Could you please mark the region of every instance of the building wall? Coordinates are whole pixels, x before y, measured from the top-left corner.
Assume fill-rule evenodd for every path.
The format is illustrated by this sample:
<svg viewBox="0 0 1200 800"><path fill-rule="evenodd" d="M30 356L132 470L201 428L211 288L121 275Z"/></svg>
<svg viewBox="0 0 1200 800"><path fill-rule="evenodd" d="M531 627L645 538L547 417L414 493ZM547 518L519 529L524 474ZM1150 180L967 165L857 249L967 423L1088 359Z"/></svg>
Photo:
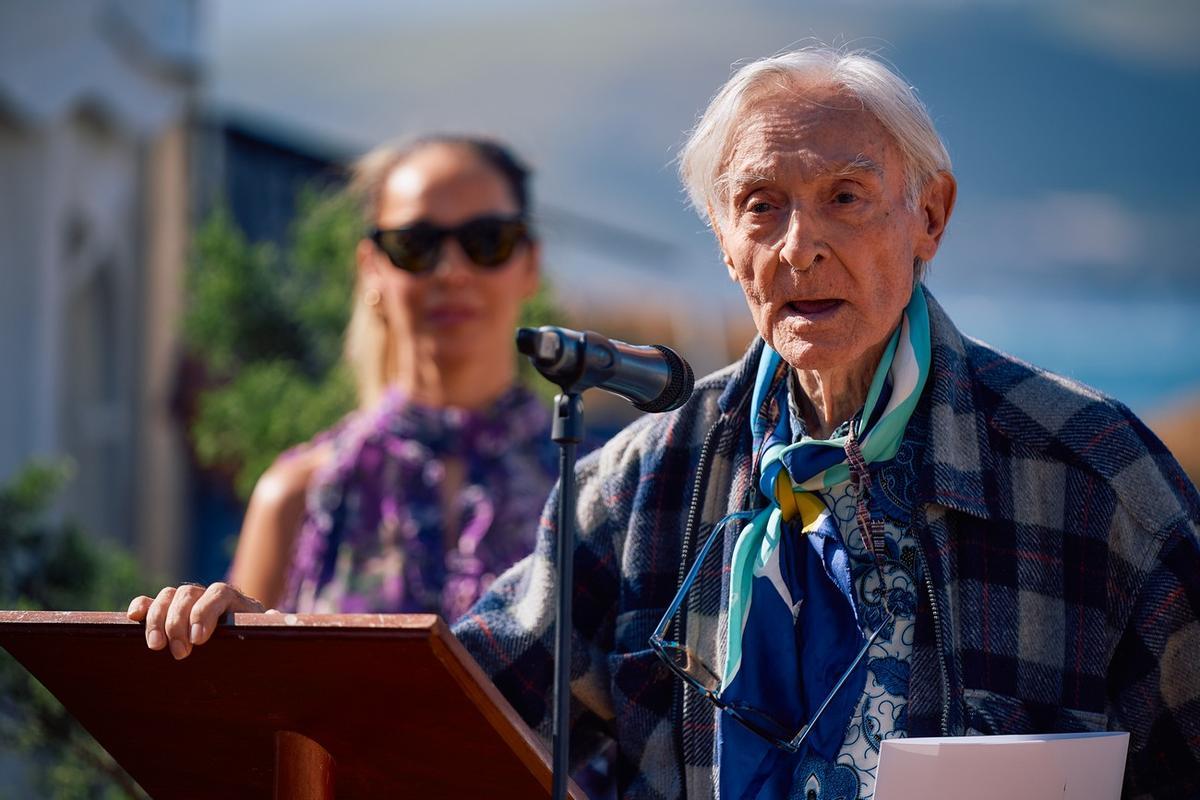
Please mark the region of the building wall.
<svg viewBox="0 0 1200 800"><path fill-rule="evenodd" d="M179 520L185 496L185 455L171 421L169 403L178 354L177 327L181 307L188 220L187 143L196 78L194 0L168 2L47 0L16 11L0 9L0 289L0 367L6 388L0 392L0 482L8 479L30 460L69 458L76 467L59 512L78 521L84 530L138 549L144 565L155 575L177 576L188 534Z"/></svg>
<svg viewBox="0 0 1200 800"><path fill-rule="evenodd" d="M137 410L136 468L134 474L136 489L134 529L137 550L150 570L163 575L187 570L189 525L186 511L190 476L185 435L173 411L180 355L180 322L183 312L189 224L188 126L180 124L163 133L146 151L143 174L143 210L140 216L144 223L140 316L141 324Z"/></svg>
<svg viewBox="0 0 1200 800"><path fill-rule="evenodd" d="M68 487L66 510L89 530L132 545L134 488L132 479L137 367L136 318L138 307L137 233L139 145L100 118L86 112L76 113L52 129L53 159L47 166L50 197L44 213L49 225L40 256L44 287L46 328L38 357L50 372L44 392L54 404L53 428L48 432L44 450L70 454L77 466L77 476Z"/></svg>
<svg viewBox="0 0 1200 800"><path fill-rule="evenodd" d="M6 187L0 193L0 280L5 288L0 293L0 368L6 388L0 391L0 479L13 474L29 455L37 449L36 380L38 374L35 345L39 330L38 300L42 281L38 264L41 219L38 210L44 203L45 187L38 168L44 162L47 143L29 136L11 119L0 115L0 185Z"/></svg>

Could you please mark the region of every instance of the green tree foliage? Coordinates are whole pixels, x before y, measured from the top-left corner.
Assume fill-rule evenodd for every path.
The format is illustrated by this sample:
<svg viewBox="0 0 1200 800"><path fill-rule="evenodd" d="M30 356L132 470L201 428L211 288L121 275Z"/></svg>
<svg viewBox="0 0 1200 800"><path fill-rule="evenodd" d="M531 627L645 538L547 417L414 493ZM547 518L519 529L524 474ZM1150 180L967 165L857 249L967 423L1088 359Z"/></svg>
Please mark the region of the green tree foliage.
<svg viewBox="0 0 1200 800"><path fill-rule="evenodd" d="M218 386L203 392L191 433L197 454L203 464L232 470L238 495L246 500L258 478L279 453L330 426L355 406L353 380L341 362L343 334L349 318L355 271L355 249L364 229L357 206L344 194L321 195L310 191L303 196L285 253L270 245L249 243L226 210L218 208L197 232L184 335L192 352L201 359ZM523 310L521 325L560 324L561 318L545 285ZM544 395L552 396L554 388L536 376L522 358L521 378Z"/></svg>
<svg viewBox="0 0 1200 800"><path fill-rule="evenodd" d="M22 471L6 485L0 485L0 606L15 609L75 610L119 608L148 587L139 579L134 559L114 546L84 535L74 524L56 522L48 509L71 473L67 464L35 464ZM44 688L10 656L0 650L0 747L24 755L37 796L72 800L144 797L136 785ZM0 797L8 796L0 787Z"/></svg>
<svg viewBox="0 0 1200 800"><path fill-rule="evenodd" d="M543 275L539 288L536 294L523 305L518 322L521 327L537 327L545 325L562 326L569 324L566 316L556 303L551 285ZM549 405L558 391L557 387L546 380L537 372L527 358L518 357L518 373L520 381L536 393Z"/></svg>
<svg viewBox="0 0 1200 800"><path fill-rule="evenodd" d="M201 463L232 469L238 494L245 500L261 474L279 453L333 424L354 406L353 380L339 364L342 334L349 316L354 273L354 249L362 230L354 205L342 195L323 197L308 192L303 197L286 254L267 244L249 244L226 210L218 207L196 234L188 311L183 328L190 350L201 359L218 386L201 394L197 418L190 431Z"/></svg>
<svg viewBox="0 0 1200 800"><path fill-rule="evenodd" d="M334 423L354 405L353 385L341 369L332 370L325 378L314 378L304 373L291 361L279 359L246 364L229 384L205 393L201 398L200 415L193 427L197 455L205 464L233 466L235 473L235 486L240 498L248 498L258 478L283 450L308 438Z"/></svg>

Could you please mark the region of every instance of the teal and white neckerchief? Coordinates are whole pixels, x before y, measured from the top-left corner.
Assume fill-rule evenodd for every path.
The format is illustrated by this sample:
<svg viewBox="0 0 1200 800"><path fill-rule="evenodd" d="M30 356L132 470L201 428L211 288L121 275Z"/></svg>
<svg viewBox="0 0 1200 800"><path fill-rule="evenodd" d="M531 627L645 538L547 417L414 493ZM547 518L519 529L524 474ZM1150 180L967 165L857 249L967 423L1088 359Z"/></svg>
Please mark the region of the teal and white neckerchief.
<svg viewBox="0 0 1200 800"><path fill-rule="evenodd" d="M721 699L770 712L773 719L805 722L827 694L833 679L850 663L864 641L850 579L849 559L835 522L816 491L851 480L850 453L863 466L893 459L928 377L931 353L928 313L923 291L917 286L877 366L862 410L845 434L821 440L804 437L793 444L788 408L787 366L775 351L765 346L760 357L753 397L751 427L759 464L759 489L771 502L740 532L734 548L729 589L726 657L721 676ZM752 797L767 784L782 753L722 714L718 739L722 797ZM846 726L862 688L862 676L839 692L806 740L806 748L831 760L837 755Z"/></svg>

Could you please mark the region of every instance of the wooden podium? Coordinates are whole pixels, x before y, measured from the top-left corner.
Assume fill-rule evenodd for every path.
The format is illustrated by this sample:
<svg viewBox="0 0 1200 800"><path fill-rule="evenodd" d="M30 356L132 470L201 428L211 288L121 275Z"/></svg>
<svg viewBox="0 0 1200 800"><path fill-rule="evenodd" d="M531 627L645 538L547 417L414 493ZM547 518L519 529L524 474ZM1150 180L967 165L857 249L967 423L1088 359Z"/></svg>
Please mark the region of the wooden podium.
<svg viewBox="0 0 1200 800"><path fill-rule="evenodd" d="M0 612L0 644L46 686L152 798L302 798L306 800L373 798L538 798L550 794L551 771L549 755L440 619L431 615L331 615L237 614L185 660L176 662L167 651L147 650L142 625L128 621L123 613ZM572 784L571 797L584 797Z"/></svg>

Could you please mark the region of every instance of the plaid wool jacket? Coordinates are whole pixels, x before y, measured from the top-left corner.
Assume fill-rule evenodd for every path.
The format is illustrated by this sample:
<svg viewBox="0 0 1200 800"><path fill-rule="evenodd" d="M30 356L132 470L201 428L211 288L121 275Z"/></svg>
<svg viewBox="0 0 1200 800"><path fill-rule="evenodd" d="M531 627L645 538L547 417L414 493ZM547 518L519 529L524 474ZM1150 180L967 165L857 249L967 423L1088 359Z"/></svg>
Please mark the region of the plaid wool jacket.
<svg viewBox="0 0 1200 800"><path fill-rule="evenodd" d="M896 459L871 468L870 508L912 531L919 544L921 583L909 692L908 735L1002 734L1110 730L1130 731L1125 797L1200 798L1200 498L1169 452L1129 410L1087 388L1030 366L960 334L937 303L929 298L933 350L931 375ZM740 362L699 382L689 404L670 414L643 418L579 464L572 665L573 749L582 753L607 737L617 740L617 782L622 798L713 798L715 710L661 664L647 642L704 538L725 513L765 503L754 488L748 409L761 340ZM454 630L522 717L548 739L552 713L556 496L550 497L533 554L499 579ZM679 634L715 664L722 663L724 569L701 575ZM738 531L730 525L724 544L727 558Z"/></svg>

